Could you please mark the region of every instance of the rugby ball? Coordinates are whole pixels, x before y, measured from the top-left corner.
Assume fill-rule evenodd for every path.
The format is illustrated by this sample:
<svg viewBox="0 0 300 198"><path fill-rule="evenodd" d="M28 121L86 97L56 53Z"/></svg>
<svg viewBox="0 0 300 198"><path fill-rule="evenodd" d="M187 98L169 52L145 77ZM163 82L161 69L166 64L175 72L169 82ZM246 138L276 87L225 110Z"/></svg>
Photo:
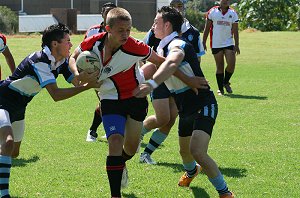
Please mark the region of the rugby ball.
<svg viewBox="0 0 300 198"><path fill-rule="evenodd" d="M80 53L76 60L76 62L77 68L79 73L83 71L85 71L89 73L92 73L98 70L101 70L100 61L98 55L92 51L82 51L84 52Z"/></svg>

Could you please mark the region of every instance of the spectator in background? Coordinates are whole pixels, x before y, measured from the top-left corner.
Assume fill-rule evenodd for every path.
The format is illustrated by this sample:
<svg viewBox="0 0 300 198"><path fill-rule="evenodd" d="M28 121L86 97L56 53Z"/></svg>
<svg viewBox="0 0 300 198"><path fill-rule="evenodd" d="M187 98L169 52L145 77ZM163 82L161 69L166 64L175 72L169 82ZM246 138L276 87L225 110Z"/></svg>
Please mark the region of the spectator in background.
<svg viewBox="0 0 300 198"><path fill-rule="evenodd" d="M11 73L13 73L15 69L15 62L13 57L8 46L7 47L6 39L5 35L4 35L0 33L0 54L1 52L4 56L6 60L6 62L9 67L11 71ZM1 64L0 67L0 80L2 79L1 70Z"/></svg>
<svg viewBox="0 0 300 198"><path fill-rule="evenodd" d="M216 65L216 78L218 86L217 94L220 96L224 95L224 87L229 94L233 92L229 82L233 74L235 69L236 59L236 54L240 54L239 44L238 21L239 21L237 13L233 9L229 7L230 3L230 0L221 0L219 6L216 6L210 9L207 14L205 27L203 35L203 45L205 50L207 50L206 43L208 36L210 31L210 36L212 53L214 57ZM224 57L225 57L227 64L224 76Z"/></svg>

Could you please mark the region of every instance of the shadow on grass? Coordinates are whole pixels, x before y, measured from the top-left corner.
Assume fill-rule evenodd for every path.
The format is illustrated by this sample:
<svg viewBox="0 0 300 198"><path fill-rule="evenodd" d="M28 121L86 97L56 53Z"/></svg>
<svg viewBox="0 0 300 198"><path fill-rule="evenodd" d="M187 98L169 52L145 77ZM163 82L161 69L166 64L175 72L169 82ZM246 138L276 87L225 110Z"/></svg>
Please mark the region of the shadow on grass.
<svg viewBox="0 0 300 198"><path fill-rule="evenodd" d="M159 162L158 161L157 166L162 166L171 167L174 171L175 172L183 172L183 165L178 163L173 163L163 162Z"/></svg>
<svg viewBox="0 0 300 198"><path fill-rule="evenodd" d="M269 97L263 96L252 96L248 95L232 94L225 94L226 97L240 99L248 99L263 100L267 100L268 98Z"/></svg>
<svg viewBox="0 0 300 198"><path fill-rule="evenodd" d="M137 198L137 196L136 196L132 193L128 194L126 193L122 193L123 197L126 198Z"/></svg>
<svg viewBox="0 0 300 198"><path fill-rule="evenodd" d="M210 198L209 194L203 189L198 187L190 187L191 190L195 198L201 197L202 198Z"/></svg>
<svg viewBox="0 0 300 198"><path fill-rule="evenodd" d="M28 163L32 163L38 161L40 158L39 157L35 155L35 156L32 157L28 159L20 158L13 159L12 163L13 167L23 167L27 165Z"/></svg>
<svg viewBox="0 0 300 198"><path fill-rule="evenodd" d="M219 167L220 170L222 174L227 176L228 177L232 177L237 178L246 177L247 175L247 171L246 169L232 168L225 168Z"/></svg>
<svg viewBox="0 0 300 198"><path fill-rule="evenodd" d="M246 177L247 175L247 171L246 169L232 168L225 168L219 167L220 170L222 174L227 176L228 177L232 177L237 178ZM158 162L157 165L158 166L164 166L172 168L174 171L175 172L183 172L183 165L178 163L159 162ZM203 172L202 174L204 174Z"/></svg>

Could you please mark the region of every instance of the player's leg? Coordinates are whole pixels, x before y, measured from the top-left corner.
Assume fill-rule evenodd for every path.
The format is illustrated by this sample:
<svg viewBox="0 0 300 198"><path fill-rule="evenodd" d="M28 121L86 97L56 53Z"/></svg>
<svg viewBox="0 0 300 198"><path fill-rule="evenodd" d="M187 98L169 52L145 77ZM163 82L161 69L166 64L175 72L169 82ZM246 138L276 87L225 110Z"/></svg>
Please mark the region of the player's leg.
<svg viewBox="0 0 300 198"><path fill-rule="evenodd" d="M9 180L11 165L11 156L13 149L13 142L14 144L13 135L13 131L11 126L9 114L6 110L2 109L0 109L0 189L1 197L10 197L9 194Z"/></svg>
<svg viewBox="0 0 300 198"><path fill-rule="evenodd" d="M156 164L156 162L151 158L151 154L164 142L168 135L171 129L175 122L176 118L178 114L178 111L174 100L173 97L169 97L168 102L168 104L158 104L154 101L153 105L154 109L159 109L159 111L156 111L156 116L158 120L165 116L164 114L169 113L168 117L170 117L169 122L166 124L156 129L155 130L152 134L150 138L149 142L140 157L140 162L142 162L150 164ZM158 114L162 112L164 113L160 114ZM168 107L170 108L165 108Z"/></svg>
<svg viewBox="0 0 300 198"><path fill-rule="evenodd" d="M19 156L21 143L24 136L25 126L25 121L23 118L22 120L16 121L15 120L12 124L13 133L14 137L14 145L13 147L12 158L17 158Z"/></svg>
<svg viewBox="0 0 300 198"><path fill-rule="evenodd" d="M203 172L207 175L209 180L213 185L218 192L221 197L227 195L231 198L231 193L228 188L223 176L214 160L209 156L207 152L208 150L208 146L210 141L213 128L217 114L217 104L212 104L204 107L198 114L198 116L195 121L193 134L192 135L190 145L190 151L197 163L201 165Z"/></svg>
<svg viewBox="0 0 300 198"><path fill-rule="evenodd" d="M97 105L96 109L95 107L94 115L91 127L90 128L87 133L86 141L91 142L95 142L98 136L97 131L98 128L102 122L101 107L100 108L101 103L99 102ZM97 96L100 101L99 95L98 97L98 92L95 90Z"/></svg>
<svg viewBox="0 0 300 198"><path fill-rule="evenodd" d="M103 124L108 140L108 149L109 147L108 155L106 161L106 169L109 181L111 193L111 197L121 197L121 184L122 176L125 165L125 161L122 155L124 140L126 117L123 109L123 105L121 101L107 100L102 100L101 103L102 116L103 120Z"/></svg>
<svg viewBox="0 0 300 198"><path fill-rule="evenodd" d="M222 95L224 94L224 90L223 86L224 82L224 53L222 48L216 48L212 50L213 55L215 60L216 66L216 77L218 88L218 95Z"/></svg>
<svg viewBox="0 0 300 198"><path fill-rule="evenodd" d="M232 93L232 90L230 84L230 79L232 76L234 72L236 63L236 57L235 52L233 48L233 46L229 46L231 47L225 49L225 57L227 64L227 66L225 70L224 85L225 88L228 93Z"/></svg>
<svg viewBox="0 0 300 198"><path fill-rule="evenodd" d="M198 174L200 171L200 167L196 162L190 151L190 142L193 129L194 116L187 116L189 117L179 118L178 132L179 138L180 154L185 172L181 177L178 183L179 186L188 187L192 181Z"/></svg>

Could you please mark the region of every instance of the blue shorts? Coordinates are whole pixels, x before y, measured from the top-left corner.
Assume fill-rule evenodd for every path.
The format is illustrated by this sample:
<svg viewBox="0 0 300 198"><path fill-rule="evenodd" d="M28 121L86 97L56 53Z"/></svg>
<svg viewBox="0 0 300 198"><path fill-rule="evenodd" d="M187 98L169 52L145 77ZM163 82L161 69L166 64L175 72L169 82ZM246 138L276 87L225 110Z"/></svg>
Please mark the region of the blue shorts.
<svg viewBox="0 0 300 198"><path fill-rule="evenodd" d="M133 98L135 97L123 100L109 100L107 99L101 100L101 107L103 124L106 134L107 138L108 137L112 134L116 134L114 133L120 134L124 137L125 131L125 126L127 118L127 116L137 121L142 122L145 118L147 116L148 110L148 103L147 98Z"/></svg>
<svg viewBox="0 0 300 198"><path fill-rule="evenodd" d="M171 96L172 96L171 92L169 90L166 86L165 83L161 83L163 84L160 84L157 88L152 91L150 95L151 99L151 101L155 100L156 99L165 99L170 97Z"/></svg>

